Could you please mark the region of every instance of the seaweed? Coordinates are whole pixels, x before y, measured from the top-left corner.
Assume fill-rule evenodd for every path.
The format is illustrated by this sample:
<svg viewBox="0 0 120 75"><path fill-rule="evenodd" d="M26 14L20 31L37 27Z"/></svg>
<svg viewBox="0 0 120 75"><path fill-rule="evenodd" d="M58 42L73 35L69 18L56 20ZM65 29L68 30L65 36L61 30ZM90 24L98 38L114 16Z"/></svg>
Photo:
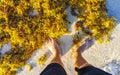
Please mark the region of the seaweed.
<svg viewBox="0 0 120 75"><path fill-rule="evenodd" d="M46 40L46 38L50 37L58 39L63 35L66 33L68 33L67 26L68 21L67 23L66 16L67 18L66 8L70 6L73 14L75 16L77 16L78 20L78 22L76 22L76 27L77 27L76 31L82 31L83 34L82 37L86 36L90 38L95 36L96 40L102 43L104 39L107 41L109 41L109 37L114 27L114 18L107 15L106 2L103 0L0 0L0 49L6 42L10 42L10 43L12 47L10 51L6 53L5 54L3 57L0 57L0 75L15 75L17 72L18 68L25 65L26 64L25 62L31 57L33 53L43 45ZM75 40L75 43L77 43L81 37L77 36L75 37L79 38ZM77 11L80 13L75 13L75 11Z"/></svg>

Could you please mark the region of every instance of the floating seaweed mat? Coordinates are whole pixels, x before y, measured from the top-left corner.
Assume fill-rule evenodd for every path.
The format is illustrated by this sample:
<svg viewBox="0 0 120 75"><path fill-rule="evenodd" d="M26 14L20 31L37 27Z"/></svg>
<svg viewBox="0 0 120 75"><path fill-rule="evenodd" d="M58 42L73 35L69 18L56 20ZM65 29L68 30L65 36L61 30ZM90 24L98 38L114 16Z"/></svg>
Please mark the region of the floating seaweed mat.
<svg viewBox="0 0 120 75"><path fill-rule="evenodd" d="M77 31L82 31L83 33L82 37L83 36L86 36L90 38L93 37L95 37L97 41L102 42L104 38L107 41L109 41L109 37L114 27L114 18L112 18L108 17L107 12L105 0L0 0L0 47L2 48L3 45L8 42L10 43L12 48L11 49L9 52L5 53L3 57L0 57L0 75L15 75L17 72L18 68L25 65L27 63L25 63L31 56L34 52L36 50L40 48L46 40L46 38L50 37L58 39L60 39L58 38L66 33L68 33L67 26L68 20L67 22L66 16L67 18L66 9L67 7L71 7L71 12L73 15L78 17L78 21L76 23Z"/></svg>

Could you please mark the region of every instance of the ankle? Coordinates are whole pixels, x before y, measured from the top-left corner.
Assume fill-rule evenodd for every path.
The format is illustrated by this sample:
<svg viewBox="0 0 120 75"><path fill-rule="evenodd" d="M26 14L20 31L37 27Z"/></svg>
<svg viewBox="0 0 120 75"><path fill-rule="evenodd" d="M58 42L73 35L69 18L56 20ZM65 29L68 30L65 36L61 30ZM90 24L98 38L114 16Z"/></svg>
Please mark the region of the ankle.
<svg viewBox="0 0 120 75"><path fill-rule="evenodd" d="M79 64L76 63L74 66L75 68L79 68L80 69L86 67L91 65L89 63Z"/></svg>
<svg viewBox="0 0 120 75"><path fill-rule="evenodd" d="M90 64L84 59L80 53L76 53L74 60L75 58L75 62L74 67L78 67L79 68L84 67Z"/></svg>
<svg viewBox="0 0 120 75"><path fill-rule="evenodd" d="M62 62L61 57L62 56L57 56L53 57L53 58L51 62L52 63L57 63L61 65L63 68L64 66Z"/></svg>

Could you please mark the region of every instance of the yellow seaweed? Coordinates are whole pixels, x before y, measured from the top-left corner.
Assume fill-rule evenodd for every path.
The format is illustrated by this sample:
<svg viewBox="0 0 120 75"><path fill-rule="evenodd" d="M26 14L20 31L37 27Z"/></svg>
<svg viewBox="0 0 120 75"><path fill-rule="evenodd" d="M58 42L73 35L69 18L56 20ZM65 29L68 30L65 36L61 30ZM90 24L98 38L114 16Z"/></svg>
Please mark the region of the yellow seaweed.
<svg viewBox="0 0 120 75"><path fill-rule="evenodd" d="M10 42L12 49L8 52L2 57L0 57L0 75L15 75L17 72L18 68L25 65L27 63L25 63L32 55L35 51L36 50L40 48L46 40L46 38L51 37L58 39L59 39L59 37L66 33L68 33L67 28L67 23L66 16L67 18L66 9L68 6L72 6L71 7L72 12L78 11L80 13L78 14L74 14L72 15L77 16L78 20L77 25L77 31L82 31L84 35L80 36L73 35L75 40L73 42L77 43L77 42L81 40L82 37L86 36L90 38L93 37L95 37L97 41L101 42L102 44L103 40L106 40L106 42L109 42L109 37L114 27L114 18L107 15L106 3L105 0L0 0L0 49L6 42ZM42 58L42 62L41 60L40 62L44 63L46 58Z"/></svg>

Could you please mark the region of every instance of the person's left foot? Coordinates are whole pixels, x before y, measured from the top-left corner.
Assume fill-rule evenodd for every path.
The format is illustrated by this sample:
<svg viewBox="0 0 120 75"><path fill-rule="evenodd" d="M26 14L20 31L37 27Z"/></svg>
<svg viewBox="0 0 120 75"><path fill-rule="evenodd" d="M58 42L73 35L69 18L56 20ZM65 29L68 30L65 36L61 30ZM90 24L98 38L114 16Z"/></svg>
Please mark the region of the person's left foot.
<svg viewBox="0 0 120 75"><path fill-rule="evenodd" d="M61 56L61 52L60 51L61 49L58 44L57 41L51 38L48 38L47 43L47 45L49 49L52 53L54 56Z"/></svg>

